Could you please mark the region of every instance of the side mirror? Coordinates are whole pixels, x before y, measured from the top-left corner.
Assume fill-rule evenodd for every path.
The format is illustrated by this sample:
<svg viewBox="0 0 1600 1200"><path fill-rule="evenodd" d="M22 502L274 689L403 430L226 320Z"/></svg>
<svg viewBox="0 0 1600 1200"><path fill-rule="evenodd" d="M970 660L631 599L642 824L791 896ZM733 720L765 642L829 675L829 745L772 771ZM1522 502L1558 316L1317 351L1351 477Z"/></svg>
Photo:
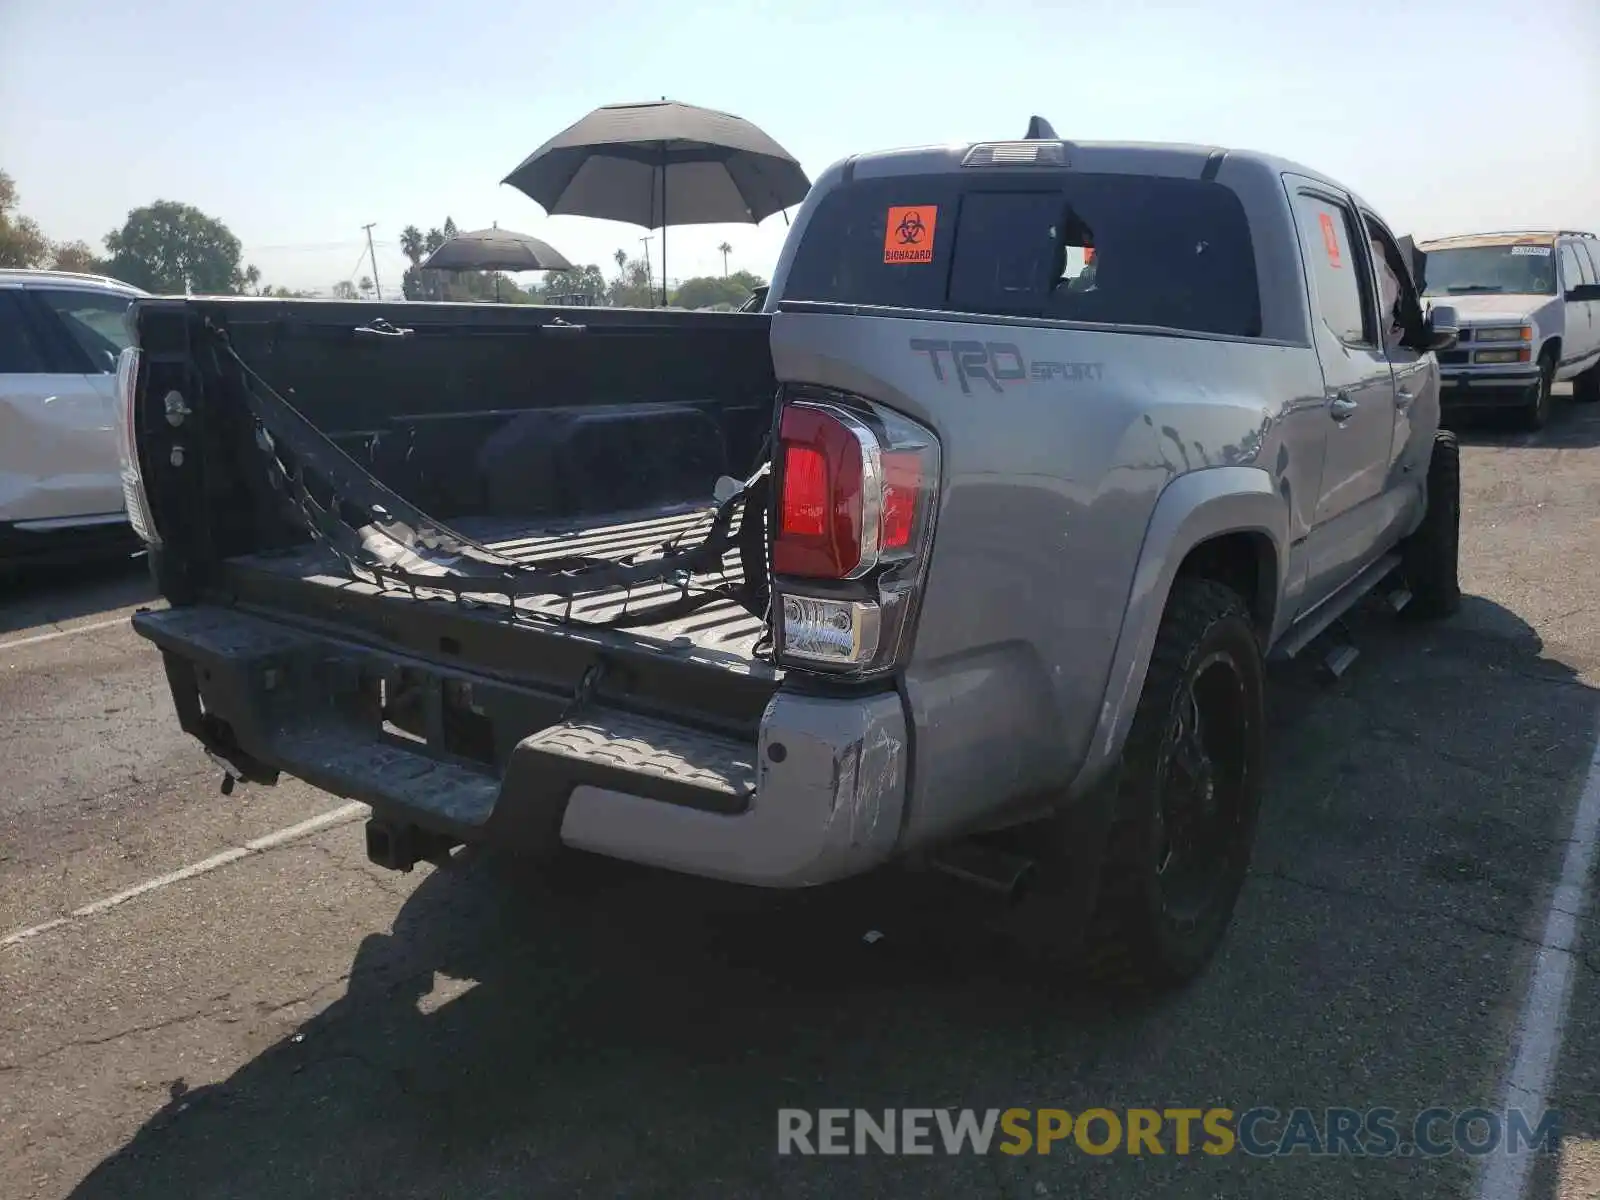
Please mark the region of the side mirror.
<svg viewBox="0 0 1600 1200"><path fill-rule="evenodd" d="M1456 307L1449 305L1435 305L1430 310L1425 320L1426 346L1429 351L1441 351L1450 349L1458 343L1460 331L1460 320Z"/></svg>
<svg viewBox="0 0 1600 1200"><path fill-rule="evenodd" d="M745 312L760 312L764 306L769 289L769 285L763 285L755 288L749 298L740 307L738 311Z"/></svg>
<svg viewBox="0 0 1600 1200"><path fill-rule="evenodd" d="M1564 298L1568 303L1589 302L1600 301L1600 284L1590 284L1584 283L1566 292Z"/></svg>

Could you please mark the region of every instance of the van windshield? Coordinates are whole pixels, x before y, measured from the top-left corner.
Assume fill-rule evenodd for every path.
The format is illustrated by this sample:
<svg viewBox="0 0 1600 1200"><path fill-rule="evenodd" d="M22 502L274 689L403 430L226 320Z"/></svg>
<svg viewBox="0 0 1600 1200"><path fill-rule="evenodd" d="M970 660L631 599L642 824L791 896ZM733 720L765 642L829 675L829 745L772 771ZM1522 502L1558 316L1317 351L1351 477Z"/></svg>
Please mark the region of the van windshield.
<svg viewBox="0 0 1600 1200"><path fill-rule="evenodd" d="M1031 171L983 176L940 174L857 180L822 199L798 247L784 291L784 299L1151 327L1252 338L1261 334L1259 291L1248 221L1235 193L1215 182L1154 176Z"/></svg>
<svg viewBox="0 0 1600 1200"><path fill-rule="evenodd" d="M1507 244L1428 250L1426 256L1426 286L1423 294L1430 297L1473 294L1555 294L1555 261L1551 245Z"/></svg>

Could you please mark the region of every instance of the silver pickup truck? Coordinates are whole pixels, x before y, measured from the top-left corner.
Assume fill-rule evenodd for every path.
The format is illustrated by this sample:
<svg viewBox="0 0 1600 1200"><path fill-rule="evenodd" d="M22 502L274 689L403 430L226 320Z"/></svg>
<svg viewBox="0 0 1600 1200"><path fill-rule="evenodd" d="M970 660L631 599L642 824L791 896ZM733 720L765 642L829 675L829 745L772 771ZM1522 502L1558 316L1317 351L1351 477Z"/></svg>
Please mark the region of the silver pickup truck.
<svg viewBox="0 0 1600 1200"><path fill-rule="evenodd" d="M371 805L368 856L402 871L468 843L507 847L535 865L571 848L764 888L816 886L888 865L939 867L1004 894L1020 944L1109 981L1175 986L1203 968L1229 925L1251 852L1262 784L1264 661L1302 652L1363 597L1376 593L1410 616L1441 617L1457 607L1458 445L1440 429L1437 352L1456 337L1448 306L1423 314L1417 281L1424 259L1344 186L1291 162L1210 147L1071 143L1036 118L1023 139L852 156L821 176L790 231L762 312L734 313L229 299L145 299L119 377L128 504L169 607L133 620L163 655L179 720L221 764L224 790L289 774Z"/></svg>

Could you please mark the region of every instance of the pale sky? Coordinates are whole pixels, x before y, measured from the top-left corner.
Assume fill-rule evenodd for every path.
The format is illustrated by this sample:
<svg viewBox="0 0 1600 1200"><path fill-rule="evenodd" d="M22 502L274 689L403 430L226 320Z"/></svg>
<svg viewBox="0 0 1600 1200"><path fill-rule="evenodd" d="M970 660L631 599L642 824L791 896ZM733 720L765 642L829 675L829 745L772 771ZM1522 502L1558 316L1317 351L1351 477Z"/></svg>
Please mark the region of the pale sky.
<svg viewBox="0 0 1600 1200"><path fill-rule="evenodd" d="M666 97L734 112L758 124L799 159L812 178L844 155L896 146L1020 136L1036 112L1066 138L1189 141L1273 151L1334 176L1366 196L1399 231L1422 237L1475 229L1556 225L1600 231L1600 4L1595 0L1245 0L1025 2L702 2L422 0L0 0L0 166L16 180L23 209L55 240L81 238L96 246L133 208L162 198L191 203L228 224L269 283L322 290L355 274L366 222L374 222L380 284L397 290L403 262L396 241L404 225L503 226L542 236L575 261L612 265L618 247L639 254L643 229L545 213L536 203L498 181L542 142L602 103ZM732 243L731 265L769 274L786 231L780 215L758 226L678 227L667 234L670 277L721 272L720 241ZM650 246L659 273L661 237Z"/></svg>

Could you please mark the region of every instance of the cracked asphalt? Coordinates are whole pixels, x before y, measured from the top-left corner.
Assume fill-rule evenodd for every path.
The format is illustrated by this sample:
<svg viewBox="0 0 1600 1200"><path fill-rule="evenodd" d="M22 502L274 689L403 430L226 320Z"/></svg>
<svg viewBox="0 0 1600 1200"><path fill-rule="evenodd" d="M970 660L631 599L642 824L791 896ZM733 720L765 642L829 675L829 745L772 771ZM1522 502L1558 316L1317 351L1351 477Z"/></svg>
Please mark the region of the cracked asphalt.
<svg viewBox="0 0 1600 1200"><path fill-rule="evenodd" d="M1032 981L952 909L964 898L930 881L907 889L886 876L797 897L757 894L591 859L542 880L481 856L397 876L365 862L358 819L259 851L81 918L73 910L336 808L340 801L297 783L219 795L216 770L177 729L157 655L122 620L150 595L139 567L36 579L0 597L0 934L67 918L0 953L0 1197L321 1197L325 1196L882 1197L1448 1197L1474 1194L1469 1157L1086 1156L778 1157L779 1107L1352 1107L1494 1107L1600 717L1600 412L1564 405L1543 435L1464 429L1463 613L1444 625L1418 630L1376 612L1353 622L1361 659L1336 683L1298 666L1275 673L1269 793L1254 871L1220 960L1186 993L1135 1007ZM1536 1164L1531 1196L1600 1197L1600 915L1590 908L1551 1104L1563 1112L1561 1152ZM7 649L8 641L117 622Z"/></svg>

